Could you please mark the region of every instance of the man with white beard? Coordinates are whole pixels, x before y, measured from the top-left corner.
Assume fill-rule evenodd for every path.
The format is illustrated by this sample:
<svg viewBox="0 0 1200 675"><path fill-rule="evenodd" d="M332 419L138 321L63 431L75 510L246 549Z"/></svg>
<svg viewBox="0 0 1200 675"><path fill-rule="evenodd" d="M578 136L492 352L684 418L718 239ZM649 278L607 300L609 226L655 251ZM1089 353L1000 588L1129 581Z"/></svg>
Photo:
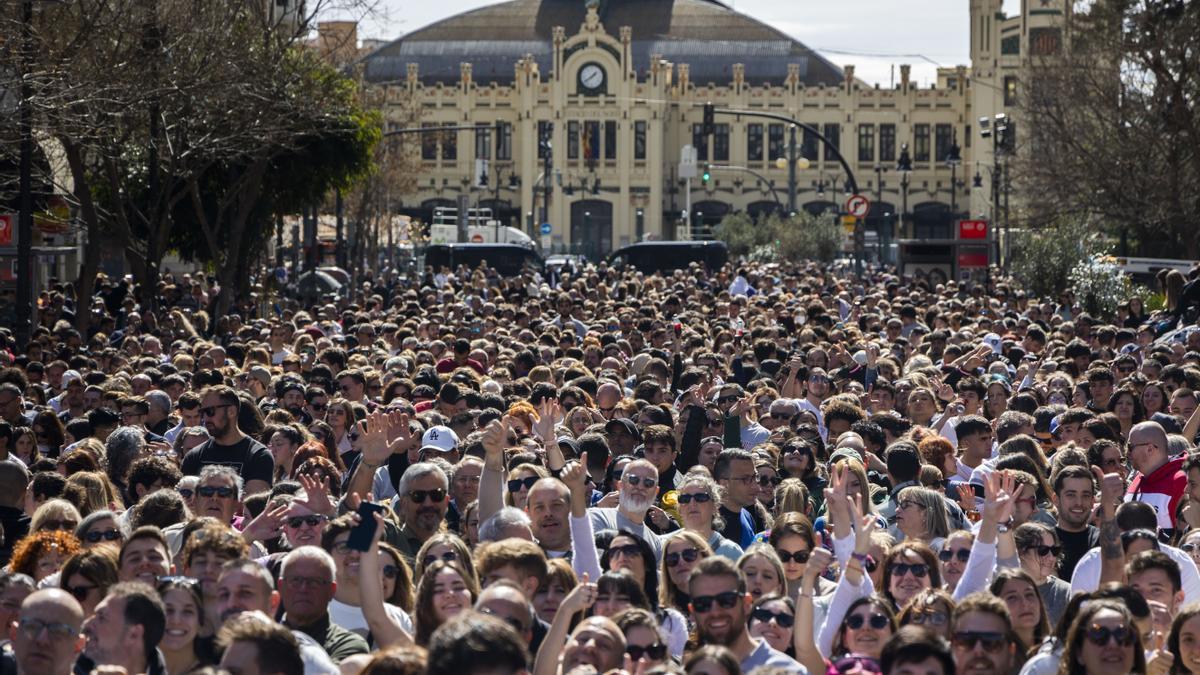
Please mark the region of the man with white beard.
<svg viewBox="0 0 1200 675"><path fill-rule="evenodd" d="M658 494L658 471L652 463L642 458L629 463L625 468L618 483L618 506L614 508L593 508L588 511L592 526L595 533L606 529L618 531L625 531L639 536L650 545L659 561L662 557L662 542L660 536L655 533L645 524L647 513Z"/></svg>

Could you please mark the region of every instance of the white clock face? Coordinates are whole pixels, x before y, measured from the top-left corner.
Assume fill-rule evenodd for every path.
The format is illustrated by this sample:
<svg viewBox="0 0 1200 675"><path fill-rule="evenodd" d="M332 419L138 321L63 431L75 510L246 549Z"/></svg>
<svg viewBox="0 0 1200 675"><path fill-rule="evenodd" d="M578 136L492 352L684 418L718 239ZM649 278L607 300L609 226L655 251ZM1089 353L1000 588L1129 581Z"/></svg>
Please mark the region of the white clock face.
<svg viewBox="0 0 1200 675"><path fill-rule="evenodd" d="M603 86L605 75L603 70L599 65L593 64L588 64L583 67L580 72L580 81L583 87L592 90L596 90Z"/></svg>

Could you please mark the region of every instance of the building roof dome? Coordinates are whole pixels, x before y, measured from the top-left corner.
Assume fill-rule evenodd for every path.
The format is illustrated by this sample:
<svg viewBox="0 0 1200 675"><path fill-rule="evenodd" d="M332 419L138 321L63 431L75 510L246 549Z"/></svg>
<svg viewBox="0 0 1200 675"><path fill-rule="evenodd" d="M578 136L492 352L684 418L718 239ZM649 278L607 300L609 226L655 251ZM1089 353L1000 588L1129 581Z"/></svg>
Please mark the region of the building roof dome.
<svg viewBox="0 0 1200 675"><path fill-rule="evenodd" d="M689 64L691 81L698 84L730 82L734 63L745 63L745 79L749 85L784 82L789 64L799 64L801 83L811 86L820 84L837 85L843 81L842 71L808 47L764 23L713 0L609 0L587 3L577 0L512 0L469 11L434 23L380 47L363 59L366 80L376 83L404 80L409 62L417 64L419 78L425 84L458 82L461 62L472 63L472 79L479 84L511 82L516 61L531 54L544 74L552 72L553 28L561 25L571 37L585 20L588 4L597 4L601 22L609 35L616 37L621 26L631 26L633 65L641 79L649 69L651 54L659 54L671 62Z"/></svg>

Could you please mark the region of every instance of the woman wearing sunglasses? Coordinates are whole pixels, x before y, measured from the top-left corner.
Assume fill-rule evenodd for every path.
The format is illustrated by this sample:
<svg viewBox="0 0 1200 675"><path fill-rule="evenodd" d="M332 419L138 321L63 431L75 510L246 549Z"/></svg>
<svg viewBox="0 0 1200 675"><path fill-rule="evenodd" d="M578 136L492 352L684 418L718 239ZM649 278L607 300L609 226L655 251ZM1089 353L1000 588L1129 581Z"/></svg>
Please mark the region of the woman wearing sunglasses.
<svg viewBox="0 0 1200 675"><path fill-rule="evenodd" d="M528 499L529 491L538 480L550 476L545 467L527 463L522 463L513 468L509 473L504 497L505 505L524 510Z"/></svg>
<svg viewBox="0 0 1200 675"><path fill-rule="evenodd" d="M625 637L626 645L625 652L637 669L649 668L668 661L668 649L657 620L651 612L640 608L630 608L620 612L612 618Z"/></svg>
<svg viewBox="0 0 1200 675"><path fill-rule="evenodd" d="M717 525L719 521L718 507L722 499L722 488L707 474L701 471L694 471L686 474L677 492L677 509L684 528L678 532L688 531L694 533L704 541L712 551L735 562L740 558L743 552L740 546L722 535Z"/></svg>
<svg viewBox="0 0 1200 675"><path fill-rule="evenodd" d="M956 604L948 591L941 589L929 589L920 593L909 602L898 616L898 626L916 625L932 631L949 640L951 632L951 622Z"/></svg>
<svg viewBox="0 0 1200 675"><path fill-rule="evenodd" d="M810 553L817 545L812 525L806 517L800 513L784 513L773 525L768 540L782 562L787 589L786 597L795 597L800 588L801 579L804 574ZM828 595L833 589L833 584L823 578L817 577L815 591L818 596Z"/></svg>
<svg viewBox="0 0 1200 675"><path fill-rule="evenodd" d="M1044 602L1048 621L1051 626L1056 626L1071 596L1070 584L1055 575L1062 552L1062 548L1055 529L1044 524L1036 522L1028 522L1021 525L1014 530L1013 534L1022 569L1033 579Z"/></svg>
<svg viewBox="0 0 1200 675"><path fill-rule="evenodd" d="M424 575L424 570L434 562L439 560L464 564L468 572L475 576L475 572L470 549L464 540L454 534L446 532L441 532L433 535L423 544L414 559L415 563L414 578L421 579Z"/></svg>
<svg viewBox="0 0 1200 675"><path fill-rule="evenodd" d="M1059 671L1062 675L1110 675L1114 673L1145 673L1147 665L1139 631L1129 610L1117 602L1102 600L1088 603L1074 620L1068 633Z"/></svg>
<svg viewBox="0 0 1200 675"><path fill-rule="evenodd" d="M59 586L77 600L83 609L85 617L90 617L99 603L105 596L109 588L118 582L118 569L116 559L116 550L108 547L80 551L67 560L62 569Z"/></svg>
<svg viewBox="0 0 1200 675"><path fill-rule="evenodd" d="M675 608L686 615L690 599L687 589L691 573L697 562L713 554L707 542L697 534L688 530L680 530L667 539L660 573L664 583L660 584L659 595L660 606Z"/></svg>
<svg viewBox="0 0 1200 675"><path fill-rule="evenodd" d="M749 632L752 637L762 638L774 649L794 657L795 653L793 634L795 619L795 606L792 599L775 595L759 598L752 606L749 622Z"/></svg>
<svg viewBox="0 0 1200 675"><path fill-rule="evenodd" d="M942 577L946 588L951 592L955 590L965 571L966 567L975 538L974 534L966 530L959 530L948 534L942 548L938 553L938 558L941 564Z"/></svg>

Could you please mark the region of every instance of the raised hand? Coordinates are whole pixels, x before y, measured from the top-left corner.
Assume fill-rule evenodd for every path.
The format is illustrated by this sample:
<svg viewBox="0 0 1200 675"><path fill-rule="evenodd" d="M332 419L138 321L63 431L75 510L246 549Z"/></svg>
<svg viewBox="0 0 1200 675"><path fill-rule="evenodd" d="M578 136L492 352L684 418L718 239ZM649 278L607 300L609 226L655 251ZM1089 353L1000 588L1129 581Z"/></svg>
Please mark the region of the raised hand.
<svg viewBox="0 0 1200 675"><path fill-rule="evenodd" d="M329 496L330 492L327 478L318 478L301 473L297 478L304 490L306 496L304 500L297 500L297 502L305 506L316 514L332 515L335 511L335 507Z"/></svg>
<svg viewBox="0 0 1200 675"><path fill-rule="evenodd" d="M1007 471L997 471L987 475L985 481L985 502L982 517L993 523L1003 523L1012 518L1016 503L1025 486L1017 484L1014 477Z"/></svg>
<svg viewBox="0 0 1200 675"><path fill-rule="evenodd" d="M567 617L590 608L595 602L597 597L597 585L589 581L589 574L584 571L582 581L564 597L559 606L558 612L566 612Z"/></svg>
<svg viewBox="0 0 1200 675"><path fill-rule="evenodd" d="M357 422L358 447L362 454L362 461L372 468L377 468L385 464L393 453L388 441L389 420L387 415L379 412L370 413L364 420Z"/></svg>
<svg viewBox="0 0 1200 675"><path fill-rule="evenodd" d="M587 490L586 485L587 475L587 452L582 452L578 462L572 462L566 466L560 475L560 479L565 483L573 494L578 494L583 493Z"/></svg>
<svg viewBox="0 0 1200 675"><path fill-rule="evenodd" d="M866 509L861 506L862 495L857 499L847 496L845 500L854 525L855 551L863 555L870 551L872 534L878 527L878 521L874 515L868 512L864 513Z"/></svg>
<svg viewBox="0 0 1200 675"><path fill-rule="evenodd" d="M1104 509L1115 509L1123 500L1125 489L1124 479L1118 474L1114 473L1104 474L1099 467L1091 466L1092 473L1100 489L1101 504Z"/></svg>
<svg viewBox="0 0 1200 675"><path fill-rule="evenodd" d="M282 504L272 508L266 509L243 529L241 534L247 542L264 541L268 540L279 535L290 506L289 504Z"/></svg>
<svg viewBox="0 0 1200 675"><path fill-rule="evenodd" d="M407 413L389 413L386 420L387 428L387 437L389 441L389 446L393 454L407 451L414 448L414 437L410 425L410 419Z"/></svg>
<svg viewBox="0 0 1200 675"><path fill-rule="evenodd" d="M507 420L497 419L489 423L483 432L482 444L486 454L485 458L489 466L496 470L502 470L504 463L504 452L508 444L509 426Z"/></svg>
<svg viewBox="0 0 1200 675"><path fill-rule="evenodd" d="M814 580L820 576L828 567L833 562L833 553L828 549L821 547L816 547L811 552L803 573L804 580Z"/></svg>
<svg viewBox="0 0 1200 675"><path fill-rule="evenodd" d="M538 411L539 417L533 428L533 433L546 445L556 442L555 428L562 420L563 415L561 407L557 400L546 398L540 405Z"/></svg>

